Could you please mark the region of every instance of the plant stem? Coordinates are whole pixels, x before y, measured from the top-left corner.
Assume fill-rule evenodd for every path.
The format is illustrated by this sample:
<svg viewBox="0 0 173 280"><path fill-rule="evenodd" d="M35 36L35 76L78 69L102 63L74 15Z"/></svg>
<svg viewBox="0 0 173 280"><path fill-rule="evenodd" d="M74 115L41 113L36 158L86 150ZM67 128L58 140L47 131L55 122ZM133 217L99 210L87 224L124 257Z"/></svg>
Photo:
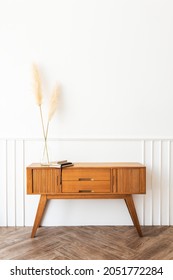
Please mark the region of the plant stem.
<svg viewBox="0 0 173 280"><path fill-rule="evenodd" d="M48 121L45 134L45 141L44 152L43 156L46 152L46 154L48 160L48 164L49 162L49 158L47 144L48 131L49 127L49 121Z"/></svg>
<svg viewBox="0 0 173 280"><path fill-rule="evenodd" d="M48 127L47 125L46 134L45 131L43 118L41 105L39 105L40 111L41 120L43 133L44 139L44 146L43 157L46 151L46 155L48 163L49 163L49 158L47 144L47 139L48 131Z"/></svg>
<svg viewBox="0 0 173 280"><path fill-rule="evenodd" d="M47 123L46 131L46 135L45 136L47 140L49 126L49 120Z"/></svg>

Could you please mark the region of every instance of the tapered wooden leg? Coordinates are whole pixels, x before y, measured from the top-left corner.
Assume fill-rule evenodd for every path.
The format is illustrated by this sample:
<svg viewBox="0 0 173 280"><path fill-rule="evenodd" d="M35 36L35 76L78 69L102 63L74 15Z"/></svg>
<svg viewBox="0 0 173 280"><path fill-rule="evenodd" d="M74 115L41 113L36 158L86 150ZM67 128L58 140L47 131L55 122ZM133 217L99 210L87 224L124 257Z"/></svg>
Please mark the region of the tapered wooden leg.
<svg viewBox="0 0 173 280"><path fill-rule="evenodd" d="M41 195L37 211L33 227L31 235L31 238L34 238L36 233L37 229L39 226L41 222L41 221L44 211L47 201L47 196L45 195Z"/></svg>
<svg viewBox="0 0 173 280"><path fill-rule="evenodd" d="M124 199L126 203L128 209L133 222L140 237L144 236L143 235L141 230L141 226L140 226L138 218L135 207L134 202L132 196L133 195L130 195L124 198Z"/></svg>

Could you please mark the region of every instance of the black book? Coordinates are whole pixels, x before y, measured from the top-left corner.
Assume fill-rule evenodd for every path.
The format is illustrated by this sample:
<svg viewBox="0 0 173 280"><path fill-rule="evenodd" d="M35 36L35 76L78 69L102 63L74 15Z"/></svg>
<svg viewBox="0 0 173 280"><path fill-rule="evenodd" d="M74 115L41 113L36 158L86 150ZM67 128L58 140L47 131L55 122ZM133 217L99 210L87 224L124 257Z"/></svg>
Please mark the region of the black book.
<svg viewBox="0 0 173 280"><path fill-rule="evenodd" d="M73 166L73 163L66 160L62 160L64 161L52 162L51 162L49 166L52 167L58 168L62 168L66 167Z"/></svg>
<svg viewBox="0 0 173 280"><path fill-rule="evenodd" d="M73 166L73 163L71 162L65 162L61 164L61 166L62 168L70 166Z"/></svg>

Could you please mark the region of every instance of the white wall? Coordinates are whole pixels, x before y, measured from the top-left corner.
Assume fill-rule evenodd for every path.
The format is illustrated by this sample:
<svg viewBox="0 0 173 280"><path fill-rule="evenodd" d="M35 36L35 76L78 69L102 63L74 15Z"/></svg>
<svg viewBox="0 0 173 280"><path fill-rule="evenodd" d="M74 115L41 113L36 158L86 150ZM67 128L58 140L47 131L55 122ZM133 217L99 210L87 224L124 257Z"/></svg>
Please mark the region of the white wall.
<svg viewBox="0 0 173 280"><path fill-rule="evenodd" d="M58 81L62 84L62 92L59 102L59 109L51 124L49 133L51 152L54 158L61 159L66 158L73 161L138 161L146 163L148 172L147 191L147 196L134 196L141 224L173 224L172 209L173 182L172 173L172 150L173 128L172 124L173 114L172 106L173 102L173 84L172 80L173 64L173 39L172 35L173 25L173 2L169 0L124 0L120 1L106 0L0 0L0 165L1 169L0 184L0 225L31 225L33 221L38 197L25 196L25 166L33 161L40 161L42 149L42 144L40 140L42 136L38 109L36 105L32 91L31 68L32 63L36 62L40 68L45 98L44 103L44 115L46 117L47 101L54 84ZM122 201L54 201L50 202L43 224L127 224L131 222ZM105 208L106 214L102 213ZM93 214L95 207L97 211ZM59 216L54 215L55 211Z"/></svg>

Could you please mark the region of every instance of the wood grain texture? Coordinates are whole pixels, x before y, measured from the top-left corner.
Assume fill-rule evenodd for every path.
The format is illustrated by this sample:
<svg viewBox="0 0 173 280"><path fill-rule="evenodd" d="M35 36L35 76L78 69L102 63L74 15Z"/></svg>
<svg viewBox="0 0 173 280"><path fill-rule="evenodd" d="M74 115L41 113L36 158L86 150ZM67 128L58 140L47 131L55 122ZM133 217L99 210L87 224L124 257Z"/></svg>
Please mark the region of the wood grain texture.
<svg viewBox="0 0 173 280"><path fill-rule="evenodd" d="M27 169L28 174L27 179L30 182L27 182L28 192L29 195L31 190L32 189L32 194L55 194L60 192L60 184L61 176L60 169L52 168L46 168L48 169L42 168L29 169L31 168ZM31 188L30 184L32 184L32 188Z"/></svg>
<svg viewBox="0 0 173 280"><path fill-rule="evenodd" d="M44 212L45 206L46 208L47 199L46 195L41 195L37 211L33 227L31 235L31 236L33 239L36 233L37 229L39 226L41 222L42 217Z"/></svg>
<svg viewBox="0 0 173 280"><path fill-rule="evenodd" d="M135 226L140 237L142 237L143 236L139 222L136 211L132 196L130 196L132 195L128 196L124 199L126 203L128 209L134 225Z"/></svg>
<svg viewBox="0 0 173 280"><path fill-rule="evenodd" d="M50 194L55 195L54 200L58 194L61 198L65 194L72 194L71 197L73 199L75 193L77 199L80 199L79 194L83 194L87 200L89 194L95 198L100 198L96 196L101 194L104 199L109 198L109 194L114 194L112 191L115 192L115 198L118 198L118 194L123 195L133 222L137 230L138 234L142 237L142 233L133 201L132 194L136 193L140 194L142 189L146 189L145 180L145 172L142 173L143 177L141 175L141 171L145 170L145 167L139 163L135 164L133 167L129 167L129 163L124 163L125 168L116 166L112 167L112 163L106 163L107 168L103 167L104 163L94 163L94 167L91 165L90 168L88 163L79 164L74 164L74 166L63 169L51 167L43 168L45 167L32 165L27 167L28 173L28 182L33 186L27 186L29 189L29 195L32 188L33 194L41 194L41 197L38 208L31 237L34 237L42 217L47 198L46 195ZM113 181L113 188L111 184Z"/></svg>
<svg viewBox="0 0 173 280"><path fill-rule="evenodd" d="M101 193L110 193L125 194L136 194L145 193L146 187L146 167L139 163L130 163L120 163L120 166L116 163L74 163L74 166L62 169L62 174L60 169L55 168L51 167L43 167L38 164L32 164L27 167L27 182L28 194L53 194L61 193L61 189L60 185L62 181L62 193L76 193L82 190L89 190L94 193L94 192Z"/></svg>
<svg viewBox="0 0 173 280"><path fill-rule="evenodd" d="M30 238L31 227L0 227L0 259L3 260L53 260L173 260L173 227L165 226L146 226L142 228L144 237L139 239L133 226L101 226L67 227L59 227L41 227L39 236L33 239Z"/></svg>
<svg viewBox="0 0 173 280"><path fill-rule="evenodd" d="M146 166L142 164L137 162L104 162L75 162L73 166L68 167L68 169L79 168L99 168L97 167L104 168L121 167L125 168L136 167L141 168ZM44 166L40 165L42 164L37 163L33 163L29 165L28 168L44 168L46 169L50 167Z"/></svg>
<svg viewBox="0 0 173 280"><path fill-rule="evenodd" d="M98 165L98 167L93 169L92 164L90 168L86 167L88 168L80 167L82 168L77 168L75 164L74 165L73 167L69 169L69 168L62 169L62 180L76 180L74 181L81 179L89 179L93 180L100 181L110 180L110 168L103 168Z"/></svg>
<svg viewBox="0 0 173 280"><path fill-rule="evenodd" d="M83 191L84 193L86 190L86 194L87 192L96 193L109 193L111 192L111 188L110 181L73 181L62 181L62 193L79 193Z"/></svg>
<svg viewBox="0 0 173 280"><path fill-rule="evenodd" d="M116 173L116 188L114 187L115 188L117 193L136 194L141 193L145 193L146 187L146 172L145 168L125 168L127 169L121 168L117 168Z"/></svg>

